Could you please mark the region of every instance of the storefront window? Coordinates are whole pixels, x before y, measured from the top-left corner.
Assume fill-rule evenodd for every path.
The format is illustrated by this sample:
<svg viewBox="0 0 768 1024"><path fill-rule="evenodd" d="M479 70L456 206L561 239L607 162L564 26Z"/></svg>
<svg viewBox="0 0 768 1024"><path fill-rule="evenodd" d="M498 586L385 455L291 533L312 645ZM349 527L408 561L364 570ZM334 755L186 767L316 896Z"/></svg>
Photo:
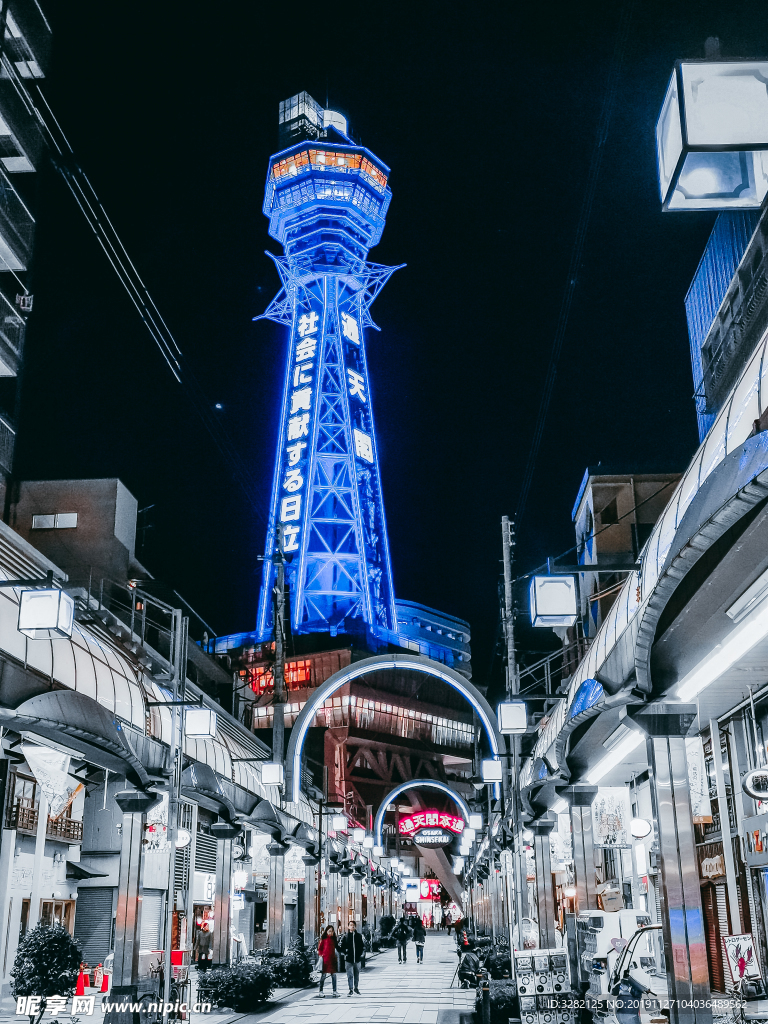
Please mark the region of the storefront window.
<svg viewBox="0 0 768 1024"><path fill-rule="evenodd" d="M41 901L40 922L44 927L52 927L56 925L62 925L71 934L73 933L74 913L74 901L70 900L46 901Z"/></svg>

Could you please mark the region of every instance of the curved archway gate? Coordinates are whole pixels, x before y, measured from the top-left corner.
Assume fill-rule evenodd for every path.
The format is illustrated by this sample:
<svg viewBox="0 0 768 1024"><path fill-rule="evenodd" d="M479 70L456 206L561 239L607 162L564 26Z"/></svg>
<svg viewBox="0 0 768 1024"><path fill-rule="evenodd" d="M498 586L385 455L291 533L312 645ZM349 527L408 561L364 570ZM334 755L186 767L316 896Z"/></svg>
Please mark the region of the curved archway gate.
<svg viewBox="0 0 768 1024"><path fill-rule="evenodd" d="M391 790L383 799L375 818L374 829L375 841L377 845L382 846L382 829L384 816L390 802L409 789L433 788L445 793L453 799L461 811L468 825L470 810L463 798L446 784L438 780L428 779L420 779L405 782Z"/></svg>
<svg viewBox="0 0 768 1024"><path fill-rule="evenodd" d="M286 791L292 801L298 802L301 782L301 760L306 734L323 702L346 683L372 673L390 669L404 669L426 674L440 680L459 692L472 706L477 713L485 731L494 757L498 757L505 752L505 739L499 731L496 716L483 695L467 680L457 672L426 657L415 655L390 654L373 657L354 663L334 674L311 695L297 718L292 730L286 758ZM495 790L498 798L500 787L496 783Z"/></svg>

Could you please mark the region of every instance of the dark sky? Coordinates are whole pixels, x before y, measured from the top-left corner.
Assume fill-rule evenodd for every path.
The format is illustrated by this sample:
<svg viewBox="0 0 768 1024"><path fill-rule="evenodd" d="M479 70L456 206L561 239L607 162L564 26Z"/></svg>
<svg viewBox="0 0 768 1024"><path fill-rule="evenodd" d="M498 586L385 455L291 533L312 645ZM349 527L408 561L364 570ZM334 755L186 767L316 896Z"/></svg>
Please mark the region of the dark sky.
<svg viewBox="0 0 768 1024"><path fill-rule="evenodd" d="M116 6L91 0L55 5L48 0L55 31L55 67L45 93L170 327L263 489L261 508L253 509L167 369L63 184L49 168L40 174L37 264L17 467L28 478L119 476L143 505L154 504L144 560L152 572L173 583L220 633L254 628L258 586L255 556L263 549L284 361L284 330L268 322L252 323L279 287L266 247L277 253L261 211L267 159L277 148L277 102L303 89L349 115L352 132L390 166L393 198L384 235L371 260L408 265L391 279L371 310L382 331L369 333L368 349L396 594L463 616L472 624L475 679L484 682L496 627L501 515L515 510L549 357L622 8L622 4L393 3L383 4L142 3ZM574 543L570 511L587 463L685 465L697 443L683 299L714 219L713 214L660 214L652 133L674 59L702 56L705 36L719 35L725 56L768 56L768 9L764 3L636 2L576 294L534 482L519 532L518 569L523 573Z"/></svg>

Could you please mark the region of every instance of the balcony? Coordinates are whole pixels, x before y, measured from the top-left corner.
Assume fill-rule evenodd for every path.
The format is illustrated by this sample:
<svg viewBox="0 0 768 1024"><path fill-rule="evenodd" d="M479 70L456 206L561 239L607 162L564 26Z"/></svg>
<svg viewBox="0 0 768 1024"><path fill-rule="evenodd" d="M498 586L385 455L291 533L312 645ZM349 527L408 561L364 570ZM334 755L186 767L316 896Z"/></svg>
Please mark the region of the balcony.
<svg viewBox="0 0 768 1024"><path fill-rule="evenodd" d="M37 835L39 812L38 806L28 806L17 801L7 807L5 827L24 834ZM54 818L49 816L46 831L46 837L68 843L82 843L83 831L83 822L66 817Z"/></svg>

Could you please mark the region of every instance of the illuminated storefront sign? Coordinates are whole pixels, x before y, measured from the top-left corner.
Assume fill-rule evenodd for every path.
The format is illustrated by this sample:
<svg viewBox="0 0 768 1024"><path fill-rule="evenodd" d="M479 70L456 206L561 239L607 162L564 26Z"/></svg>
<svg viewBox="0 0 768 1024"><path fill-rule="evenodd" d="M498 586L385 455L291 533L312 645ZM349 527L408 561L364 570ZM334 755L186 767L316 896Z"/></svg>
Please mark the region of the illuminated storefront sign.
<svg viewBox="0 0 768 1024"><path fill-rule="evenodd" d="M418 835L423 830L444 830L450 835L460 835L466 826L463 818L434 810L428 810L400 818L398 828L400 835L413 838L415 842L420 842ZM421 845L444 845L441 843L424 843Z"/></svg>

